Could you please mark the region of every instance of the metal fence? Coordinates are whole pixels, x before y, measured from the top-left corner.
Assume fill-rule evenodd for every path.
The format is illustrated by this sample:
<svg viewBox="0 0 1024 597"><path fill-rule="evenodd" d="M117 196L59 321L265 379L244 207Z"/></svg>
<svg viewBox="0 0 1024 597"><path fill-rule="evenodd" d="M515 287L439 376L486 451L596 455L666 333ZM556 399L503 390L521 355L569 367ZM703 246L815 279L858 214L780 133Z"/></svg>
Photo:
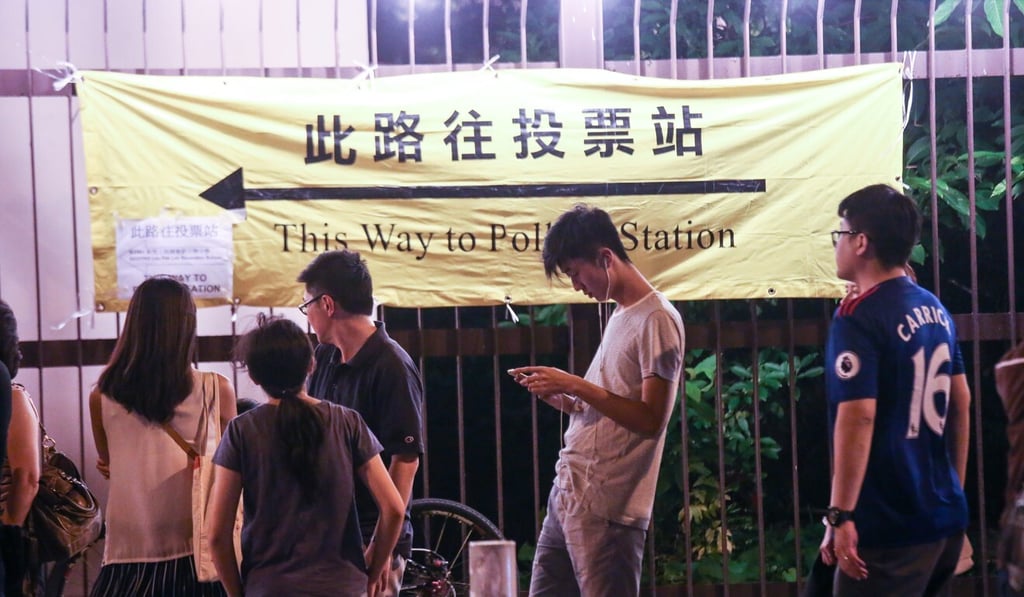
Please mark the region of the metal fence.
<svg viewBox="0 0 1024 597"><path fill-rule="evenodd" d="M54 88L63 61L85 69L157 74L352 77L371 67L378 76L419 72L476 69L500 55L492 68L584 67L679 79L757 76L884 61L906 64L910 126L924 132L916 192L929 215L919 278L955 311L975 400L968 486L976 567L959 586L959 594L989 594L995 529L1005 483L1005 438L1001 408L992 386L991 365L1024 331L1016 271L1022 222L1013 207L1021 185L1019 101L1024 63L1023 16L1012 2L993 3L847 0L778 0L717 2L562 0L369 0L0 0L0 175L6 230L0 237L0 294L18 313L26 363L19 377L38 402L48 431L85 467L87 481L104 497L107 483L90 466L95 458L85 401L121 325L119 314L92 312L92 268L78 104L71 87ZM657 506L667 524L651 533L644 587L653 593L789 595L806 571L806 555L821 536L815 521L828 498L829 464L821 383L798 378L798 365L818 366L833 302L810 300L679 303L686 325L691 367L713 356L711 371L690 369L688 382L706 381L708 420L699 422L678 406L669 431L682 449L669 455L661 479L675 478L679 496L663 486ZM382 308L380 317L419 363L426 382L427 450L414 493L460 500L484 512L522 546L535 539L564 421L518 395L500 372L521 363L552 363L583 372L601 336L598 309L578 305L567 310L567 325L550 325L539 308L529 308L531 326L507 325L504 307L421 310ZM227 362L234 337L259 310L242 306L202 309L199 318L201 362L234 378L241 397L258 391ZM737 449L752 468L750 494L733 494ZM69 594L86 593L97 561L76 570ZM745 389L778 383L767 399L733 404ZM749 441L739 447L731 434L738 417L749 422ZM948 139L950 114L962 116L963 128ZM949 173L959 172L961 183L948 184Z"/></svg>

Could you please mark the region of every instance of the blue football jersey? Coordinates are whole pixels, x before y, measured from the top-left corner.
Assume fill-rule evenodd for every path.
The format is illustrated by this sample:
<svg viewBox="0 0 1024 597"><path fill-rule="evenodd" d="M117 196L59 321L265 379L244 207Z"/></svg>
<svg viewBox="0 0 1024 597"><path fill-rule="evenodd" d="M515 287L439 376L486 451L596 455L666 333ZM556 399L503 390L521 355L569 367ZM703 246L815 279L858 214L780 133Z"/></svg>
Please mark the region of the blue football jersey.
<svg viewBox="0 0 1024 597"><path fill-rule="evenodd" d="M956 341L955 325L939 299L904 276L883 282L857 298L841 305L832 322L826 349L827 390L832 433L839 403L871 397L876 400L875 425L864 483L854 512L861 547L895 547L937 541L966 528L968 506L946 447L945 432L951 376L964 372L963 359Z"/></svg>

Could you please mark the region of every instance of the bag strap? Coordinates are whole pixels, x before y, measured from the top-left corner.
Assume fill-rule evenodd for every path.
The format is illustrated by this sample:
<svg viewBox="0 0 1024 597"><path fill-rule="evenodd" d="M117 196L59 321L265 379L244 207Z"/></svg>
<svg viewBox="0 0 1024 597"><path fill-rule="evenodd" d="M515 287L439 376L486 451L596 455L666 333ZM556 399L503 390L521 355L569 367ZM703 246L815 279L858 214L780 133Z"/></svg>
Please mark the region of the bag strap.
<svg viewBox="0 0 1024 597"><path fill-rule="evenodd" d="M185 453L194 466L198 466L200 456L196 449L186 442L178 432L167 422L162 425L162 428L165 432ZM207 418L207 435L209 432L210 420L210 415L207 409L206 394L206 386L209 375L206 371L201 374L201 385L203 416ZM213 398L215 407L217 402L217 384L214 382Z"/></svg>
<svg viewBox="0 0 1024 597"><path fill-rule="evenodd" d="M215 424L215 437L218 444L224 431L221 424L220 406L219 381L215 373L209 372L206 375L210 377L212 381L212 406L208 423L208 433L211 424Z"/></svg>
<svg viewBox="0 0 1024 597"><path fill-rule="evenodd" d="M162 426L163 429L187 455L189 459L194 461L195 459L200 458L198 452L184 440L178 432L168 423L164 423Z"/></svg>
<svg viewBox="0 0 1024 597"><path fill-rule="evenodd" d="M40 439L43 450L42 455L45 460L47 450L56 449L56 443L48 434L44 426L40 415L34 402L23 385L12 381L11 387L18 390L24 394L31 409L37 421L41 434Z"/></svg>

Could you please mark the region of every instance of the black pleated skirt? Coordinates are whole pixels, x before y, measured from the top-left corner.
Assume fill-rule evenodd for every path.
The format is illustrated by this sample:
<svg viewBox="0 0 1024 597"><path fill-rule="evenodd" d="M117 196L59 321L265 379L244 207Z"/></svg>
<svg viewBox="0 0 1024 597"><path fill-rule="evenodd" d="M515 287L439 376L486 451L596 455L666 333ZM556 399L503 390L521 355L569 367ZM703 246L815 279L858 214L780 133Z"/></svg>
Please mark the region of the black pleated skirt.
<svg viewBox="0 0 1024 597"><path fill-rule="evenodd" d="M202 583L197 581L193 556L189 555L178 559L155 562L123 563L110 564L102 567L91 591L91 597L223 597L226 595L220 582Z"/></svg>

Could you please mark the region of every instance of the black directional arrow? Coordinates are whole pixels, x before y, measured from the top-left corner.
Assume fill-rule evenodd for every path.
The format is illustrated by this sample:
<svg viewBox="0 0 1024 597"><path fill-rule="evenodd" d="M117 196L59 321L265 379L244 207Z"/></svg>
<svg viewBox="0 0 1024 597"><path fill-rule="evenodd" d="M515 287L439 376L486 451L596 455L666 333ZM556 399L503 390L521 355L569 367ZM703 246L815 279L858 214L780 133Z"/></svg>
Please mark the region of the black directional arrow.
<svg viewBox="0 0 1024 597"><path fill-rule="evenodd" d="M402 186L326 187L305 187L245 189L243 179L243 169L239 168L199 195L224 209L243 209L247 201L286 200L359 199L496 198L578 197L677 194L746 193L763 193L766 189L765 179L749 179L596 183L482 185L424 185Z"/></svg>

